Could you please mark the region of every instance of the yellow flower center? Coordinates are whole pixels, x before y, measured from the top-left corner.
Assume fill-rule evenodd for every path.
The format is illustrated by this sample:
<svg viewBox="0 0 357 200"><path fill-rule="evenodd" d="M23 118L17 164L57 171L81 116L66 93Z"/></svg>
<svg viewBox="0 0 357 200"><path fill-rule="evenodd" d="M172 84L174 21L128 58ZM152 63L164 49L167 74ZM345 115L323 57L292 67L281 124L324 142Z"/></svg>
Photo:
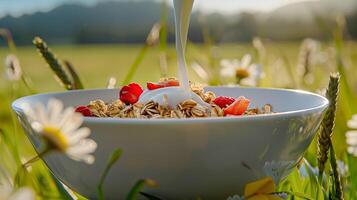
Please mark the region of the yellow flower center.
<svg viewBox="0 0 357 200"><path fill-rule="evenodd" d="M236 70L236 75L237 79L242 80L240 79L248 78L250 75L247 69L241 68L240 68Z"/></svg>
<svg viewBox="0 0 357 200"><path fill-rule="evenodd" d="M58 150L63 152L67 149L69 145L67 139L60 129L53 127L48 126L43 128L43 134L50 146Z"/></svg>

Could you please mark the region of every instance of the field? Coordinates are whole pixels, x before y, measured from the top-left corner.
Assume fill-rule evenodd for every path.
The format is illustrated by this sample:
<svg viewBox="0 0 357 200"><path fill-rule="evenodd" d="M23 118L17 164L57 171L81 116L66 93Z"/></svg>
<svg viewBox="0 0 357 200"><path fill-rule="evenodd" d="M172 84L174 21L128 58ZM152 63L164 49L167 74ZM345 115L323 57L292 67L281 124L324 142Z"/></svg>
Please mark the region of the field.
<svg viewBox="0 0 357 200"><path fill-rule="evenodd" d="M230 82L219 78L220 59L241 59L243 55L247 53L251 54L253 63L259 63L262 67L264 74L259 82L259 87L297 88L315 92L319 92L327 87L330 73L339 71L342 75L340 91L340 101L337 113L336 127L333 137L333 142L338 160L347 160L345 137L345 133L348 129L347 122L356 111L357 80L357 42L343 42L341 49L332 42L322 42L319 51L320 55L316 55L316 61L305 69L304 74L299 73L301 56L301 43L295 42L281 42L263 41L263 47L258 48L249 43L241 44L225 44L213 46L201 44L190 44L187 51L188 63L200 63L210 76L206 80L191 68L189 69L190 79L205 84L229 84ZM92 45L70 46L49 46L59 59L70 61L78 72L85 88L105 88L109 77L115 77L118 81L118 86L122 83L130 68L140 52L142 45ZM10 132L15 133L19 143L24 143L25 147L19 148L15 151L20 151L21 160L27 160L34 155L31 145L28 143L18 125L13 126L13 117L10 110L10 102L16 98L30 93L22 82L11 82L2 77L0 81L0 128L4 130L8 136ZM63 87L53 78L53 73L33 46L17 48L16 53L21 63L22 69L27 76L31 78L31 88L37 93L63 91ZM159 79L163 71L160 67L160 56L162 52L159 47L148 47L143 59L131 81L142 83ZM0 137L0 164L6 163L4 168L10 168L11 176L16 172L17 161L13 159L11 145L3 145ZM169 45L166 51L168 76L176 76L176 66L175 49ZM316 142L314 142L305 156L312 166L316 166ZM33 174L38 177L45 168L41 163L35 163ZM49 188L52 193L42 195L57 195L58 189L52 181ZM0 60L4 60L9 51L2 47L0 53ZM355 197L353 192L348 192L349 188L345 188L346 196ZM305 192L308 196L316 193L302 189L297 192ZM20 184L25 185L33 184L28 180ZM355 188L356 180L347 187ZM51 179L48 172L44 172L46 179ZM34 187L44 184L37 180ZM344 183L348 181L350 177L343 177ZM321 195L318 199L324 199Z"/></svg>

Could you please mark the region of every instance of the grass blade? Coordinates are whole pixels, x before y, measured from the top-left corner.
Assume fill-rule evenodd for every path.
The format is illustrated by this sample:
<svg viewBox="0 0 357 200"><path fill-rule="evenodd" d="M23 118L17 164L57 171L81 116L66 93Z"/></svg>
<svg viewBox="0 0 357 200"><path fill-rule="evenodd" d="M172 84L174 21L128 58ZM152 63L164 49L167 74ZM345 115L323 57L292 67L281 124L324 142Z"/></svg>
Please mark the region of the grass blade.
<svg viewBox="0 0 357 200"><path fill-rule="evenodd" d="M343 195L343 191L342 187L341 178L339 174L338 169L335 152L332 144L331 143L330 152L330 162L333 176L334 184L333 199L342 200L344 199Z"/></svg>
<svg viewBox="0 0 357 200"><path fill-rule="evenodd" d="M122 154L122 150L120 149L116 149L111 155L109 159L106 167L100 179L99 183L97 187L98 197L99 200L104 200L104 193L103 188L104 182L109 172L116 162L118 161Z"/></svg>
<svg viewBox="0 0 357 200"><path fill-rule="evenodd" d="M81 79L80 79L78 74L71 63L65 59L64 64L71 77L72 81L72 88L75 89L84 89L84 87L82 83Z"/></svg>
<svg viewBox="0 0 357 200"><path fill-rule="evenodd" d="M142 179L138 181L137 181L135 185L133 187L129 193L126 198L126 200L136 200L138 195L145 186L151 187L155 187L157 185L156 182L150 179Z"/></svg>
<svg viewBox="0 0 357 200"><path fill-rule="evenodd" d="M160 63L161 77L167 77L168 73L167 58L166 51L167 53L167 34L168 36L167 29L167 18L169 10L167 0L163 0L162 3L161 8L161 12L160 21L161 27L159 36L160 44L159 42L160 56Z"/></svg>
<svg viewBox="0 0 357 200"><path fill-rule="evenodd" d="M145 197L149 200L164 200L161 198L144 192L140 192L141 195Z"/></svg>
<svg viewBox="0 0 357 200"><path fill-rule="evenodd" d="M52 178L54 181L56 186L60 193L61 197L61 199L68 200L73 200L77 199L75 195L70 193L69 191L63 183L58 180L55 176L51 174Z"/></svg>
<svg viewBox="0 0 357 200"><path fill-rule="evenodd" d="M123 82L122 85L126 85L129 84L133 77L139 66L143 60L149 47L147 44L144 44L144 45L141 49L139 53L135 59L132 65L130 66L129 71L125 77Z"/></svg>

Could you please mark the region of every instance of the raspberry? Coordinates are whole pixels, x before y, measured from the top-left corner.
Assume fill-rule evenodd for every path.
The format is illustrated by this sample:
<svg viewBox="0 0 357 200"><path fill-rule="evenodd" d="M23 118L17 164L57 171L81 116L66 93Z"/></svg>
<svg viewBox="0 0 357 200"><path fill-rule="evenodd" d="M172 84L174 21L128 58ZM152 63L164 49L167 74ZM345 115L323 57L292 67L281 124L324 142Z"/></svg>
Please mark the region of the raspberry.
<svg viewBox="0 0 357 200"><path fill-rule="evenodd" d="M75 110L75 112L80 113L84 116L89 117L93 116L90 110L87 106L78 106Z"/></svg>
<svg viewBox="0 0 357 200"><path fill-rule="evenodd" d="M247 109L248 109L250 102L250 100L245 98L246 97L241 96L231 104L231 105L224 109L224 114L227 115L240 115L244 114Z"/></svg>
<svg viewBox="0 0 357 200"><path fill-rule="evenodd" d="M140 96L143 92L141 86L135 83L132 83L128 85L123 87L122 88L119 93L119 97L121 101L127 104L134 104L139 100Z"/></svg>
<svg viewBox="0 0 357 200"><path fill-rule="evenodd" d="M213 104L214 103L219 106L219 107L223 109L224 108L225 108L233 103L236 100L233 98L224 96L220 96L216 98L213 100Z"/></svg>

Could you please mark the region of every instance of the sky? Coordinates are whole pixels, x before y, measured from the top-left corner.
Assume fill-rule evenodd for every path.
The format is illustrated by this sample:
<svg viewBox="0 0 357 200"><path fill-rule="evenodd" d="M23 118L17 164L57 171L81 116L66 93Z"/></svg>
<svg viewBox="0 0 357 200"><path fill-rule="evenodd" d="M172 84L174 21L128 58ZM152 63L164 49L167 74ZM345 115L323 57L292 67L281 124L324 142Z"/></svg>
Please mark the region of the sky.
<svg viewBox="0 0 357 200"><path fill-rule="evenodd" d="M270 11L285 4L303 0L195 0L195 4L194 8L206 12L221 12L230 13L245 10ZM0 17L5 15L10 14L14 16L19 16L25 14L32 13L38 11L48 11L61 4L66 3L73 3L73 2L91 5L95 4L102 1L109 1L107 0L0 0Z"/></svg>

